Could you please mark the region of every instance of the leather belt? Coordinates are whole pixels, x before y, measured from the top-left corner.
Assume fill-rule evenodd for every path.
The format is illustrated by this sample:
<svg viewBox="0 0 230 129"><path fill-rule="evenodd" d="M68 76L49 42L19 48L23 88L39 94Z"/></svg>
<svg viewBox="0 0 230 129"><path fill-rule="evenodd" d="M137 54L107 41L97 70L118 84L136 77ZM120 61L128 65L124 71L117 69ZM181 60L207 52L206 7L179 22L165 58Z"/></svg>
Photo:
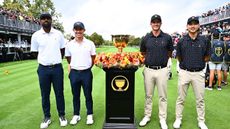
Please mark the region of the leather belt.
<svg viewBox="0 0 230 129"><path fill-rule="evenodd" d="M180 68L186 71L193 72L199 72L203 70L204 69L198 68L200 69L192 69Z"/></svg>
<svg viewBox="0 0 230 129"><path fill-rule="evenodd" d="M145 67L156 70L161 69L167 67L165 66L154 66L146 65Z"/></svg>
<svg viewBox="0 0 230 129"><path fill-rule="evenodd" d="M89 68L87 69L82 70L70 69L77 72L82 72L90 70L92 68Z"/></svg>
<svg viewBox="0 0 230 129"><path fill-rule="evenodd" d="M61 66L61 63L57 63L59 64L46 65L38 64L44 67L52 68L56 67Z"/></svg>

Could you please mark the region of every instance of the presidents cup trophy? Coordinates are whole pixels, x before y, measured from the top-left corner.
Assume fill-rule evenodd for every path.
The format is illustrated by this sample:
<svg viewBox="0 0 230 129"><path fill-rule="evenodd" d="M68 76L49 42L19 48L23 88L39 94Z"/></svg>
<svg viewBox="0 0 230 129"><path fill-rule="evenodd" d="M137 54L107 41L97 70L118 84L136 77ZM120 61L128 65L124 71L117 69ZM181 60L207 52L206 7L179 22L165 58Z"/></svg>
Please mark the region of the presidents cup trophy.
<svg viewBox="0 0 230 129"><path fill-rule="evenodd" d="M102 129L137 129L135 119L134 110L135 104L134 106L135 99L134 95L135 87L135 73L139 66L143 66L144 60L143 55L139 52L123 52L123 48L127 46L129 39L129 35L112 35L112 41L114 45L118 50L118 52L113 52L103 53L105 52L98 53L95 59L95 65L101 68L105 71L106 75L106 84L105 109L105 121Z"/></svg>

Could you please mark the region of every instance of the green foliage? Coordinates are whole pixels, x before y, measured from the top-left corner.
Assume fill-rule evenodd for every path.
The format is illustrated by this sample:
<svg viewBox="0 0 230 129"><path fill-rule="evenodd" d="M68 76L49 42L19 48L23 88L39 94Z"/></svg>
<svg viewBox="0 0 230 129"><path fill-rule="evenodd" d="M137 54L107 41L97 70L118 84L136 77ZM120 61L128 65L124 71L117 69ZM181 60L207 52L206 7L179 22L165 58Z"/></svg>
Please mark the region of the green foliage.
<svg viewBox="0 0 230 129"><path fill-rule="evenodd" d="M109 40L105 40L103 45L109 46L113 46L113 42Z"/></svg>
<svg viewBox="0 0 230 129"><path fill-rule="evenodd" d="M64 28L61 22L60 22L56 19L54 19L53 22L53 27L59 30L64 33Z"/></svg>
<svg viewBox="0 0 230 129"><path fill-rule="evenodd" d="M141 41L141 40L138 36L138 38L133 37L135 36L131 36L129 37L129 41L128 45L131 46L139 46L139 45Z"/></svg>
<svg viewBox="0 0 230 129"><path fill-rule="evenodd" d="M30 8L31 5L29 1L30 0L12 0L14 1L10 0L4 0L3 3L3 7L7 8L8 9L18 11L23 13L27 13L25 12L29 9L27 8Z"/></svg>
<svg viewBox="0 0 230 129"><path fill-rule="evenodd" d="M89 37L91 38L88 38L94 42L96 46L99 46L103 44L104 42L104 41L103 37L95 32Z"/></svg>
<svg viewBox="0 0 230 129"><path fill-rule="evenodd" d="M34 2L31 6L31 8L29 8L29 12L31 12L35 18L39 18L40 14L43 12L47 12L51 13L52 16L56 15L55 14L55 8L53 2L50 0L35 0L32 2Z"/></svg>
<svg viewBox="0 0 230 129"><path fill-rule="evenodd" d="M89 35L85 34L84 33L84 37L87 39L91 40L91 37Z"/></svg>

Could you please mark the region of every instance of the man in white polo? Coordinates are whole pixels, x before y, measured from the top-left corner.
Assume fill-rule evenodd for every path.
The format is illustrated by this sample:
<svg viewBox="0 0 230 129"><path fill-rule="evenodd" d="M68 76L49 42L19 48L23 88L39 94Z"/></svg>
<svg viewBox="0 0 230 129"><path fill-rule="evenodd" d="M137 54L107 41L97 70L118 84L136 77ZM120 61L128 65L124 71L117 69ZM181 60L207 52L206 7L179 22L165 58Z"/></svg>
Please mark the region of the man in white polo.
<svg viewBox="0 0 230 129"><path fill-rule="evenodd" d="M69 77L71 85L73 98L73 108L74 108L72 121L71 119L70 123L71 125L75 125L81 119L80 114L80 97L81 87L82 87L84 92L87 111L87 119L86 124L90 125L93 124L93 108L92 89L93 75L91 69L94 63L94 61L96 54L96 49L94 43L84 37L85 28L83 23L81 22L76 22L73 27L74 35L75 33L75 38L68 43L67 43L65 51L65 56L67 60L68 64L70 64L70 69Z"/></svg>
<svg viewBox="0 0 230 129"><path fill-rule="evenodd" d="M67 125L67 121L65 117L65 108L63 81L63 68L61 62L62 64L62 56L64 53L64 37L62 33L52 27L52 16L48 13L42 13L40 16L40 22L42 26L43 27L32 35L31 44L31 52L37 56L38 62L39 64L37 72L38 74L41 93L42 99L42 109L43 107L44 118L41 124L40 123L40 128L47 128L51 122L50 105L50 98L51 84L53 84L53 88L55 93L57 108L60 122L60 126L65 126Z"/></svg>

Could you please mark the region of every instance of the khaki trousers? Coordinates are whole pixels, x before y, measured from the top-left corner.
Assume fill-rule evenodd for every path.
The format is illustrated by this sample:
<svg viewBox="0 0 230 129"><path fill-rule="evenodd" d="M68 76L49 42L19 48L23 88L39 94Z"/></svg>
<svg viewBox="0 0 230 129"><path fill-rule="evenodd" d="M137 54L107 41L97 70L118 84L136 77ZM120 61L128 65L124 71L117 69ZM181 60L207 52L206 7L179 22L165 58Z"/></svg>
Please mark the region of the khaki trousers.
<svg viewBox="0 0 230 129"><path fill-rule="evenodd" d="M178 97L176 103L176 118L178 119L182 119L182 114L185 102L185 99L187 95L188 88L190 83L192 87L195 95L196 101L196 108L198 116L197 119L200 122L204 122L205 120L204 115L205 117L205 105L204 101L205 83L205 75L203 71L197 72L191 72L180 69L179 75L178 86Z"/></svg>
<svg viewBox="0 0 230 129"><path fill-rule="evenodd" d="M162 119L166 120L167 116L167 89L168 69L166 68L168 67L157 70L152 69L148 68L145 67L143 73L144 77L145 91L145 116L146 116L150 118L151 117L152 109L152 98L154 94L154 92L155 86L156 86L158 90L159 104L159 117L160 121Z"/></svg>

